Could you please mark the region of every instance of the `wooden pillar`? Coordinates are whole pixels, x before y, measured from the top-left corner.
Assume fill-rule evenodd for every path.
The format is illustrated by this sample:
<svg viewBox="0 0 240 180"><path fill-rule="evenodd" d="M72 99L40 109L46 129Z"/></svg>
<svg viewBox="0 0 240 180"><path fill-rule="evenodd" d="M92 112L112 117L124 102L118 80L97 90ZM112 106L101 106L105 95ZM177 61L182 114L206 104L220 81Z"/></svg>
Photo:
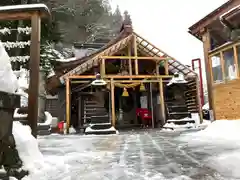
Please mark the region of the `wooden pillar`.
<svg viewBox="0 0 240 180"><path fill-rule="evenodd" d="M134 56L137 57L138 56L137 49L137 38L134 34L133 39L134 52ZM138 60L136 57L134 61L135 65L135 75L138 75L139 74L138 65Z"/></svg>
<svg viewBox="0 0 240 180"><path fill-rule="evenodd" d="M152 82L149 83L150 97L150 104L152 119L152 128L155 128L154 114L153 111L154 111L153 104L153 97L152 90L153 90L152 86Z"/></svg>
<svg viewBox="0 0 240 180"><path fill-rule="evenodd" d="M130 57L128 61L129 67L129 75L132 76L132 60ZM132 56L131 53L132 55L131 50L131 45L128 45L128 55L129 57ZM132 81L132 78L131 79Z"/></svg>
<svg viewBox="0 0 240 180"><path fill-rule="evenodd" d="M210 34L208 30L203 34L202 38L203 42L204 57L205 63L205 67L207 83L208 96L209 104L209 109L213 111L213 119L215 120L216 117L215 112L214 104L213 87L212 70L212 63L210 58L209 57L209 52L211 49L211 45Z"/></svg>
<svg viewBox="0 0 240 180"><path fill-rule="evenodd" d="M112 120L111 121L113 126L115 127L116 122L115 107L115 95L114 91L115 89L113 80L112 78L110 82L111 86L111 116Z"/></svg>
<svg viewBox="0 0 240 180"><path fill-rule="evenodd" d="M237 78L239 78L239 68L238 59L239 57L238 56L237 47L235 46L233 47L234 53L234 62L237 73Z"/></svg>
<svg viewBox="0 0 240 180"><path fill-rule="evenodd" d="M70 81L68 77L66 80L66 118L67 130L67 134L69 134L70 122Z"/></svg>
<svg viewBox="0 0 240 180"><path fill-rule="evenodd" d="M106 68L105 63L105 59L101 59L100 68L100 73L102 78L105 77L106 73L106 69L105 66Z"/></svg>
<svg viewBox="0 0 240 180"><path fill-rule="evenodd" d="M159 96L160 100L159 98L160 104L160 111L162 115L163 121L162 123L165 124L166 119L165 110L164 94L163 89L163 81L161 77L159 80Z"/></svg>
<svg viewBox="0 0 240 180"><path fill-rule="evenodd" d="M39 82L39 73L40 67L39 69L40 61L40 37L41 31L40 33L41 27L41 19L39 13L36 12L32 17L31 20L31 25L32 29L31 36L30 57L29 65L30 73L29 93L28 104L28 122L30 126L32 131L32 135L37 138L37 133L38 113L38 102Z"/></svg>

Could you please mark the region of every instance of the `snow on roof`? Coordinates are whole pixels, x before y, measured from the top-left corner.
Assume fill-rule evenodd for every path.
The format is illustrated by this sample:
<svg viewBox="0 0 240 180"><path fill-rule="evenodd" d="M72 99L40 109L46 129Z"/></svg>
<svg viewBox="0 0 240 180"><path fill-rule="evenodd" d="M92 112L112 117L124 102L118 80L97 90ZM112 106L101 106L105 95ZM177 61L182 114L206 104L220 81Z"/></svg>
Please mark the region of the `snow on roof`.
<svg viewBox="0 0 240 180"><path fill-rule="evenodd" d="M167 85L168 86L172 85L173 84L181 84L186 83L188 82L184 79L184 75L180 73L179 72L179 76L177 77L173 77ZM176 74L175 72L174 74Z"/></svg>
<svg viewBox="0 0 240 180"><path fill-rule="evenodd" d="M64 58L58 59L55 61L62 62L69 62L77 60L77 58L75 57L71 57L73 58Z"/></svg>
<svg viewBox="0 0 240 180"><path fill-rule="evenodd" d="M22 5L16 5L4 6L0 6L0 14L1 12L5 12L10 13L10 12L14 13L16 12L31 11L43 11L45 16L46 15L49 16L50 14L50 12L48 8L45 4L26 4Z"/></svg>
<svg viewBox="0 0 240 180"><path fill-rule="evenodd" d="M237 6L231 9L225 13L220 16L220 19L224 18L224 16L225 16L232 12L240 9L240 5Z"/></svg>

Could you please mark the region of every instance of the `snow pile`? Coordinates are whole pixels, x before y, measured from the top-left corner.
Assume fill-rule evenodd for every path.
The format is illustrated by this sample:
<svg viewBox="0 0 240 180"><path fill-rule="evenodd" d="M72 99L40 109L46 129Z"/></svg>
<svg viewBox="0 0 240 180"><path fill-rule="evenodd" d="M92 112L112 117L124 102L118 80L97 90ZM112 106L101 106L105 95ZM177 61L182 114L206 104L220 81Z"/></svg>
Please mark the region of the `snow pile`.
<svg viewBox="0 0 240 180"><path fill-rule="evenodd" d="M193 136L198 137L205 138L209 140L215 139L231 141L239 141L240 139L240 121L238 120L219 120L212 122L205 130L197 132L198 133L193 134Z"/></svg>
<svg viewBox="0 0 240 180"><path fill-rule="evenodd" d="M187 122L187 123L182 125L178 125L172 122L168 123L167 123L162 127L167 128L172 128L176 130L178 129L179 130L183 128L183 129L188 128L192 128L196 127L195 123L191 123Z"/></svg>
<svg viewBox="0 0 240 180"><path fill-rule="evenodd" d="M29 87L27 76L28 73L26 69L22 69L19 71L14 71L15 75L16 73L19 78L18 79L18 89L16 93L17 95L18 93L21 97L21 107L27 107L28 105L28 93L25 92Z"/></svg>
<svg viewBox="0 0 240 180"><path fill-rule="evenodd" d="M207 103L201 108L204 110L209 110L209 103Z"/></svg>
<svg viewBox="0 0 240 180"><path fill-rule="evenodd" d="M1 41L0 44L0 82L1 86L0 87L0 91L1 91L9 93L15 93L18 88L18 83L17 78L12 69L11 62L10 64L10 59Z"/></svg>
<svg viewBox="0 0 240 180"><path fill-rule="evenodd" d="M191 118L187 117L182 119L178 119L174 120L175 119L167 120L167 122L163 127L164 129L162 130L175 130L173 131L192 129L201 129L207 127L210 122L211 121L208 121L204 120L203 123L200 124L200 118L198 113L192 113L191 116L192 116ZM181 122L181 126L180 124Z"/></svg>
<svg viewBox="0 0 240 180"><path fill-rule="evenodd" d="M168 86L172 85L170 84L181 83L187 83L187 81L185 79L183 74L180 74L176 72L176 73L173 74L175 75L179 75L175 77L176 76L173 77L167 85Z"/></svg>
<svg viewBox="0 0 240 180"><path fill-rule="evenodd" d="M71 179L65 175L69 173L68 167L60 157L54 158L54 156L50 157L52 158L45 159L39 149L37 140L31 135L31 131L29 127L30 126L25 126L23 125L19 122L14 122L13 125L13 133L16 143L16 147L19 153L20 158L23 162L23 169L29 170L30 173L28 177L23 178L23 180L28 180L39 179L43 180L58 179L66 180Z"/></svg>
<svg viewBox="0 0 240 180"><path fill-rule="evenodd" d="M240 174L239 170L240 164L240 153L239 149L240 145L239 141L240 139L240 120L218 120L209 124L207 128L203 130L194 133L190 133L180 136L178 139L187 143L189 145L187 146L201 147L202 150L205 149L204 151L209 151L208 153L213 155L206 159L205 158L206 164L211 168L216 170L222 174L228 179L240 179Z"/></svg>
<svg viewBox="0 0 240 180"><path fill-rule="evenodd" d="M233 177L237 179L240 179L240 173L239 169L240 165L240 152L238 151L231 151L229 152L224 152L216 157L209 158L208 161L210 167L216 169L222 173L225 177ZM230 179L232 178L228 178Z"/></svg>
<svg viewBox="0 0 240 180"><path fill-rule="evenodd" d="M20 114L18 113L19 109L20 108L16 108L13 115L14 118L27 118L27 114Z"/></svg>
<svg viewBox="0 0 240 180"><path fill-rule="evenodd" d="M43 123L38 123L38 125L51 125L52 123L53 116L52 118L52 115L48 112L46 111L44 112L45 116L45 122Z"/></svg>

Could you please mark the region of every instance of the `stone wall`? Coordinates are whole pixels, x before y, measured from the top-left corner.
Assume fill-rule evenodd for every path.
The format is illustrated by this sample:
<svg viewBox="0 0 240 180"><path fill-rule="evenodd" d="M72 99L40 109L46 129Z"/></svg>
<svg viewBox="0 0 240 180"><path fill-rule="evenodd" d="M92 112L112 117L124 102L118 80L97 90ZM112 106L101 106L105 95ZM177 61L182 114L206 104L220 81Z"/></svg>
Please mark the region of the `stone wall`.
<svg viewBox="0 0 240 180"><path fill-rule="evenodd" d="M213 91L214 99L215 110L216 114L216 118L217 120L224 119L232 120L236 119L240 119L240 79L236 80L233 80L223 84L214 85Z"/></svg>

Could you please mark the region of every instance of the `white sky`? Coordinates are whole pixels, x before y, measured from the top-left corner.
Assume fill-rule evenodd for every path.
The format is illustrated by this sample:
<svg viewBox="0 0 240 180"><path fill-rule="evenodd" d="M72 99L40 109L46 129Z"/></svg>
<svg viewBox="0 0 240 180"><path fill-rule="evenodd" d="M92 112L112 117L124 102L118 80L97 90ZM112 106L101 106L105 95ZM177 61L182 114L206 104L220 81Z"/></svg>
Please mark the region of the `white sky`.
<svg viewBox="0 0 240 180"><path fill-rule="evenodd" d="M201 58L203 61L203 47L202 42L197 39L188 33L188 28L196 22L229 0L146 0L110 0L114 9L118 4L122 12L126 9L131 16L133 23L134 29L136 32L161 49L184 64L191 65L191 60L197 58ZM205 82L205 73L203 73L204 79ZM202 64L203 68L204 66L203 62Z"/></svg>

